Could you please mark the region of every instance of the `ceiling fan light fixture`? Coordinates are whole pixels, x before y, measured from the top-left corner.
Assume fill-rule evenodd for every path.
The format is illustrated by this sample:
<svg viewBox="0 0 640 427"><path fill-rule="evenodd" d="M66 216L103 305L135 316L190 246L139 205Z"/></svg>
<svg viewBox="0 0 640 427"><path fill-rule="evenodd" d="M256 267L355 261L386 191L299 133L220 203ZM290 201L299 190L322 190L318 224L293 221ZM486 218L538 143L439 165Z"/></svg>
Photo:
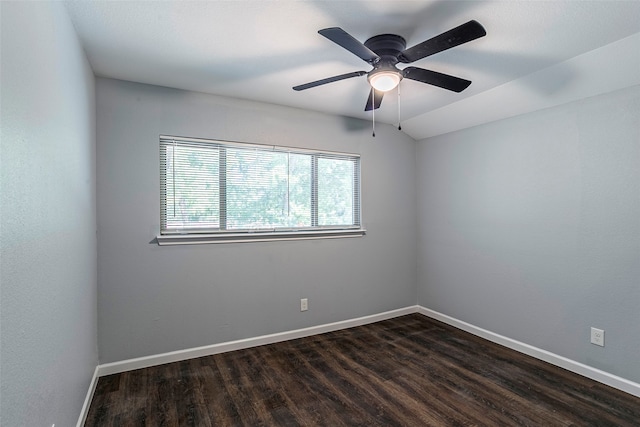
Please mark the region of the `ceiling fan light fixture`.
<svg viewBox="0 0 640 427"><path fill-rule="evenodd" d="M401 79L401 75L397 72L393 71L379 71L369 76L368 79L371 86L375 89L379 91L386 92L391 90L398 86Z"/></svg>

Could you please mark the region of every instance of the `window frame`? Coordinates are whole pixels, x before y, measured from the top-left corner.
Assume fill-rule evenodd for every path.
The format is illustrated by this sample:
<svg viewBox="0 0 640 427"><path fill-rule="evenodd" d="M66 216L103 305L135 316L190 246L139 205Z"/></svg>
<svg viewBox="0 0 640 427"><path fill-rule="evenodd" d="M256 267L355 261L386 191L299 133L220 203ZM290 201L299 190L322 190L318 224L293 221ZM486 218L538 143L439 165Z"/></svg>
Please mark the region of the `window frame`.
<svg viewBox="0 0 640 427"><path fill-rule="evenodd" d="M348 238L365 236L366 230L362 224L361 159L359 154L274 145L210 139L160 135L159 139L160 157L160 232L156 237L156 244L161 245L173 245L267 241ZM166 229L167 192L166 187L166 153L163 157L163 151L168 144L177 142L192 143L204 146L211 145L220 148L230 148L255 149L264 151L281 152L311 155L311 225L307 227L273 227L261 229L224 229L226 221L225 215L226 195L224 190L219 193L219 213L220 229L210 229L200 228ZM319 158L330 158L354 161L353 204L353 225L318 226L318 195L317 162ZM218 180L226 180L226 171L219 169ZM221 190L226 187L226 182L219 182Z"/></svg>

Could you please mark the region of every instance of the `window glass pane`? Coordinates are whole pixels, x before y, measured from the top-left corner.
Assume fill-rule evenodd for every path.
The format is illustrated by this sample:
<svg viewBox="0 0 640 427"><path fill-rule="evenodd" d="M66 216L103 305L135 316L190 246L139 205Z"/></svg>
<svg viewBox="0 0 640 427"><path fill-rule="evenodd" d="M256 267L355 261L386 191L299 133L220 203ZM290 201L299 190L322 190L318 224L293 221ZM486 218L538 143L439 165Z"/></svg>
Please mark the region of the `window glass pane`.
<svg viewBox="0 0 640 427"><path fill-rule="evenodd" d="M226 198L227 229L266 229L288 227L310 226L310 156L254 149L226 148Z"/></svg>
<svg viewBox="0 0 640 427"><path fill-rule="evenodd" d="M337 225L354 225L354 161L320 157L318 160L318 225L322 226Z"/></svg>
<svg viewBox="0 0 640 427"><path fill-rule="evenodd" d="M219 166L218 149L179 145L174 146L169 145L164 147L165 151L164 173L166 177L164 187L166 198L165 212L167 229L208 228L219 228L219 191L218 170Z"/></svg>
<svg viewBox="0 0 640 427"><path fill-rule="evenodd" d="M311 156L300 154L289 154L289 162L290 166L289 173L289 211L288 226L293 227L307 227L311 226L311 183L312 179L311 168Z"/></svg>

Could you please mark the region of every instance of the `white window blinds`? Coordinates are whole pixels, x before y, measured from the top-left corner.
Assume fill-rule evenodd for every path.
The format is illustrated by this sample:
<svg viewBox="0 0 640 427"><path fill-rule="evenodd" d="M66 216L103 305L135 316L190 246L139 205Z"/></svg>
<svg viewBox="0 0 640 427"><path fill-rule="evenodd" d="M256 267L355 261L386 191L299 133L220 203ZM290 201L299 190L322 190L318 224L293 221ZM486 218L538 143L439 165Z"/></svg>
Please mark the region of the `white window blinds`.
<svg viewBox="0 0 640 427"><path fill-rule="evenodd" d="M161 136L160 141L161 216L161 234L220 233L250 233L282 230L312 232L316 230L346 229L361 228L360 197L360 159L358 155L315 151L285 147L267 146L188 138Z"/></svg>

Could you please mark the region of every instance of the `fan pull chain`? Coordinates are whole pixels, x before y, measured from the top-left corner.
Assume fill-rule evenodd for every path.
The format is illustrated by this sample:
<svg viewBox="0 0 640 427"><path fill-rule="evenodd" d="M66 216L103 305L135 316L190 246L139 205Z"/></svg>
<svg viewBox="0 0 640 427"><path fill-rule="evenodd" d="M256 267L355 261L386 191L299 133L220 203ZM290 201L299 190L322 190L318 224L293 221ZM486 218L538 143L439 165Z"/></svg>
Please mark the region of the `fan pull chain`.
<svg viewBox="0 0 640 427"><path fill-rule="evenodd" d="M372 126L373 128L372 137L375 137L375 91L376 90L372 89L372 98L371 96L372 102Z"/></svg>
<svg viewBox="0 0 640 427"><path fill-rule="evenodd" d="M398 101L398 130L402 130L401 125L401 113L400 94L400 85L399 83L397 87Z"/></svg>

